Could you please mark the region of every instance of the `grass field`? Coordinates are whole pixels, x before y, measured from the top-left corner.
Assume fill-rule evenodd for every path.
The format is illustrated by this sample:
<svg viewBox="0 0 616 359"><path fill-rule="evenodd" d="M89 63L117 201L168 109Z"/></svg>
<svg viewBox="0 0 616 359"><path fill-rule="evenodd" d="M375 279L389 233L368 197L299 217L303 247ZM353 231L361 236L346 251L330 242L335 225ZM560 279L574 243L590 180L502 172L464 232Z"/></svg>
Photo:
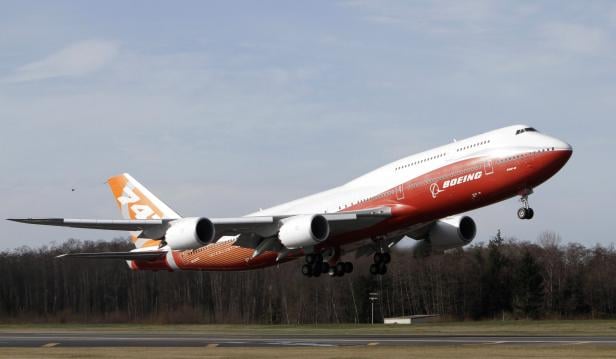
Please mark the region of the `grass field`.
<svg viewBox="0 0 616 359"><path fill-rule="evenodd" d="M4 348L0 350L0 358L14 358L18 359L33 358L116 358L129 359L152 358L249 358L262 359L281 358L308 359L321 358L407 358L452 358L461 359L500 358L614 358L616 354L615 350L609 347L579 346L557 347L551 346L547 347L487 346L406 347L353 347L331 348Z"/></svg>
<svg viewBox="0 0 616 359"><path fill-rule="evenodd" d="M279 334L318 335L331 333L342 334L405 334L428 335L568 335L575 336L584 335L607 336L616 336L616 320L564 320L560 321L493 321L441 322L412 325L350 325L236 325L151 325L127 324L0 324L0 332L51 332L74 331L85 332L89 331L124 332L179 332L212 334L261 335L268 334L275 335Z"/></svg>

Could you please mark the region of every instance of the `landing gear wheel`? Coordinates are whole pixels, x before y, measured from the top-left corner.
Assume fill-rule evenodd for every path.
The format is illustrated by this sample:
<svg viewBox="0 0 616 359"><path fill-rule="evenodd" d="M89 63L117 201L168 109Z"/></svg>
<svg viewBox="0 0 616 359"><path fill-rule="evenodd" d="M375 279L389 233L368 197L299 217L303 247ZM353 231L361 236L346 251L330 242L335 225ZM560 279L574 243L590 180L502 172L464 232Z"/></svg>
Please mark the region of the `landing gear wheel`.
<svg viewBox="0 0 616 359"><path fill-rule="evenodd" d="M370 272L372 275L376 275L379 274L379 269L377 265L378 264L371 264L370 267Z"/></svg>
<svg viewBox="0 0 616 359"><path fill-rule="evenodd" d="M321 262L317 262L313 265L312 269L312 273L314 277L319 277L322 272L323 263Z"/></svg>
<svg viewBox="0 0 616 359"><path fill-rule="evenodd" d="M353 263L351 262L345 262L344 265L344 272L347 273L351 273L353 270Z"/></svg>
<svg viewBox="0 0 616 359"><path fill-rule="evenodd" d="M377 253L374 254L373 259L374 263L379 263L383 262L384 258L382 253L377 252Z"/></svg>
<svg viewBox="0 0 616 359"><path fill-rule="evenodd" d="M378 274L383 275L387 273L387 267L385 263L382 263L378 265Z"/></svg>
<svg viewBox="0 0 616 359"><path fill-rule="evenodd" d="M528 208L527 211L527 215L526 219L530 219L529 220L533 218L534 216L534 210L532 208Z"/></svg>
<svg viewBox="0 0 616 359"><path fill-rule="evenodd" d="M528 215L528 210L526 208L522 207L523 208L519 208L517 212L517 215L519 219L526 219Z"/></svg>
<svg viewBox="0 0 616 359"><path fill-rule="evenodd" d="M345 266L343 262L338 262L335 267L335 270L336 276L343 276L345 273Z"/></svg>
<svg viewBox="0 0 616 359"><path fill-rule="evenodd" d="M311 264L315 263L316 259L315 255L313 254L309 254L305 256L305 263L307 264Z"/></svg>
<svg viewBox="0 0 616 359"><path fill-rule="evenodd" d="M534 210L531 208L525 208L521 207L523 208L518 209L517 216L518 214L518 218L522 219L526 219L528 220L533 218L534 216Z"/></svg>
<svg viewBox="0 0 616 359"><path fill-rule="evenodd" d="M330 267L329 263L325 262L323 262L322 265L322 273L328 273L330 271Z"/></svg>
<svg viewBox="0 0 616 359"><path fill-rule="evenodd" d="M306 276L311 277L312 275L312 266L308 264L304 264L302 267L302 274Z"/></svg>
<svg viewBox="0 0 616 359"><path fill-rule="evenodd" d="M382 254L383 259L383 263L387 264L390 263L391 259L391 257L390 253L387 252Z"/></svg>

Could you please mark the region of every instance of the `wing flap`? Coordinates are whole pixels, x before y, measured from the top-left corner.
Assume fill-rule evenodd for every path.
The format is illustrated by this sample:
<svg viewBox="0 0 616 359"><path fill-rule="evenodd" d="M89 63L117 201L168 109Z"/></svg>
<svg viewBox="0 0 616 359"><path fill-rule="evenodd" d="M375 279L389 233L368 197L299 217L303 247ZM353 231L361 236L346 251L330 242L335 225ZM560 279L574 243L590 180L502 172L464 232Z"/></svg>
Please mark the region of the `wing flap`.
<svg viewBox="0 0 616 359"><path fill-rule="evenodd" d="M214 218L210 219L215 226L216 240L223 236L230 236L246 234L255 234L261 237L268 237L276 234L278 230L277 220L273 217L267 216L259 216L257 217L223 218Z"/></svg>

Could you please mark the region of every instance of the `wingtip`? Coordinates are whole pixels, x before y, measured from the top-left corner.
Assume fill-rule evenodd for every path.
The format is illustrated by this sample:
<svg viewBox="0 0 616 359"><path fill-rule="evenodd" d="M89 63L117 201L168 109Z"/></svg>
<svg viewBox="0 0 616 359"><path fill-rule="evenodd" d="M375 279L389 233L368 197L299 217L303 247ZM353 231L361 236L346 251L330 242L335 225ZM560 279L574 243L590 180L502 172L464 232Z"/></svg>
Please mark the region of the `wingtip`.
<svg viewBox="0 0 616 359"><path fill-rule="evenodd" d="M8 218L5 220L16 222L30 224L34 224L38 222L39 221L44 220L40 218Z"/></svg>
<svg viewBox="0 0 616 359"><path fill-rule="evenodd" d="M16 222L21 222L23 223L27 220L23 218L7 218L4 220Z"/></svg>

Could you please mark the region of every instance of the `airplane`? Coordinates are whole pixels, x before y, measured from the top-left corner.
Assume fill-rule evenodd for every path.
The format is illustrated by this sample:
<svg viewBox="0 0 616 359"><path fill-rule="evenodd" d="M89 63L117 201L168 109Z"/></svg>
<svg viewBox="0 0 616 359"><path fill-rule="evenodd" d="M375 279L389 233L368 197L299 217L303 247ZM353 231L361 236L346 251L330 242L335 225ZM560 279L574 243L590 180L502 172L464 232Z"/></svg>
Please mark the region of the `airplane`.
<svg viewBox="0 0 616 359"><path fill-rule="evenodd" d="M369 269L372 275L384 275L391 260L390 250L402 239L408 237L415 239L411 250L414 255L430 255L465 246L474 240L477 228L475 221L462 213L517 196L523 202L516 215L521 219L529 220L535 215L527 199L534 189L557 173L572 156L572 148L568 143L541 133L528 125L515 125L484 133L425 151L387 164L338 187L240 217L232 218L182 217L127 173L108 178L108 183L124 219L116 220L53 218L15 218L10 221L42 225L130 231L135 249L127 252L69 253L58 256L63 258L124 259L132 270L172 271L189 270L228 271L257 269L276 265L303 257L302 274L308 277L318 277L323 273L337 278L353 271L353 263L342 258L369 256L374 257Z"/></svg>

